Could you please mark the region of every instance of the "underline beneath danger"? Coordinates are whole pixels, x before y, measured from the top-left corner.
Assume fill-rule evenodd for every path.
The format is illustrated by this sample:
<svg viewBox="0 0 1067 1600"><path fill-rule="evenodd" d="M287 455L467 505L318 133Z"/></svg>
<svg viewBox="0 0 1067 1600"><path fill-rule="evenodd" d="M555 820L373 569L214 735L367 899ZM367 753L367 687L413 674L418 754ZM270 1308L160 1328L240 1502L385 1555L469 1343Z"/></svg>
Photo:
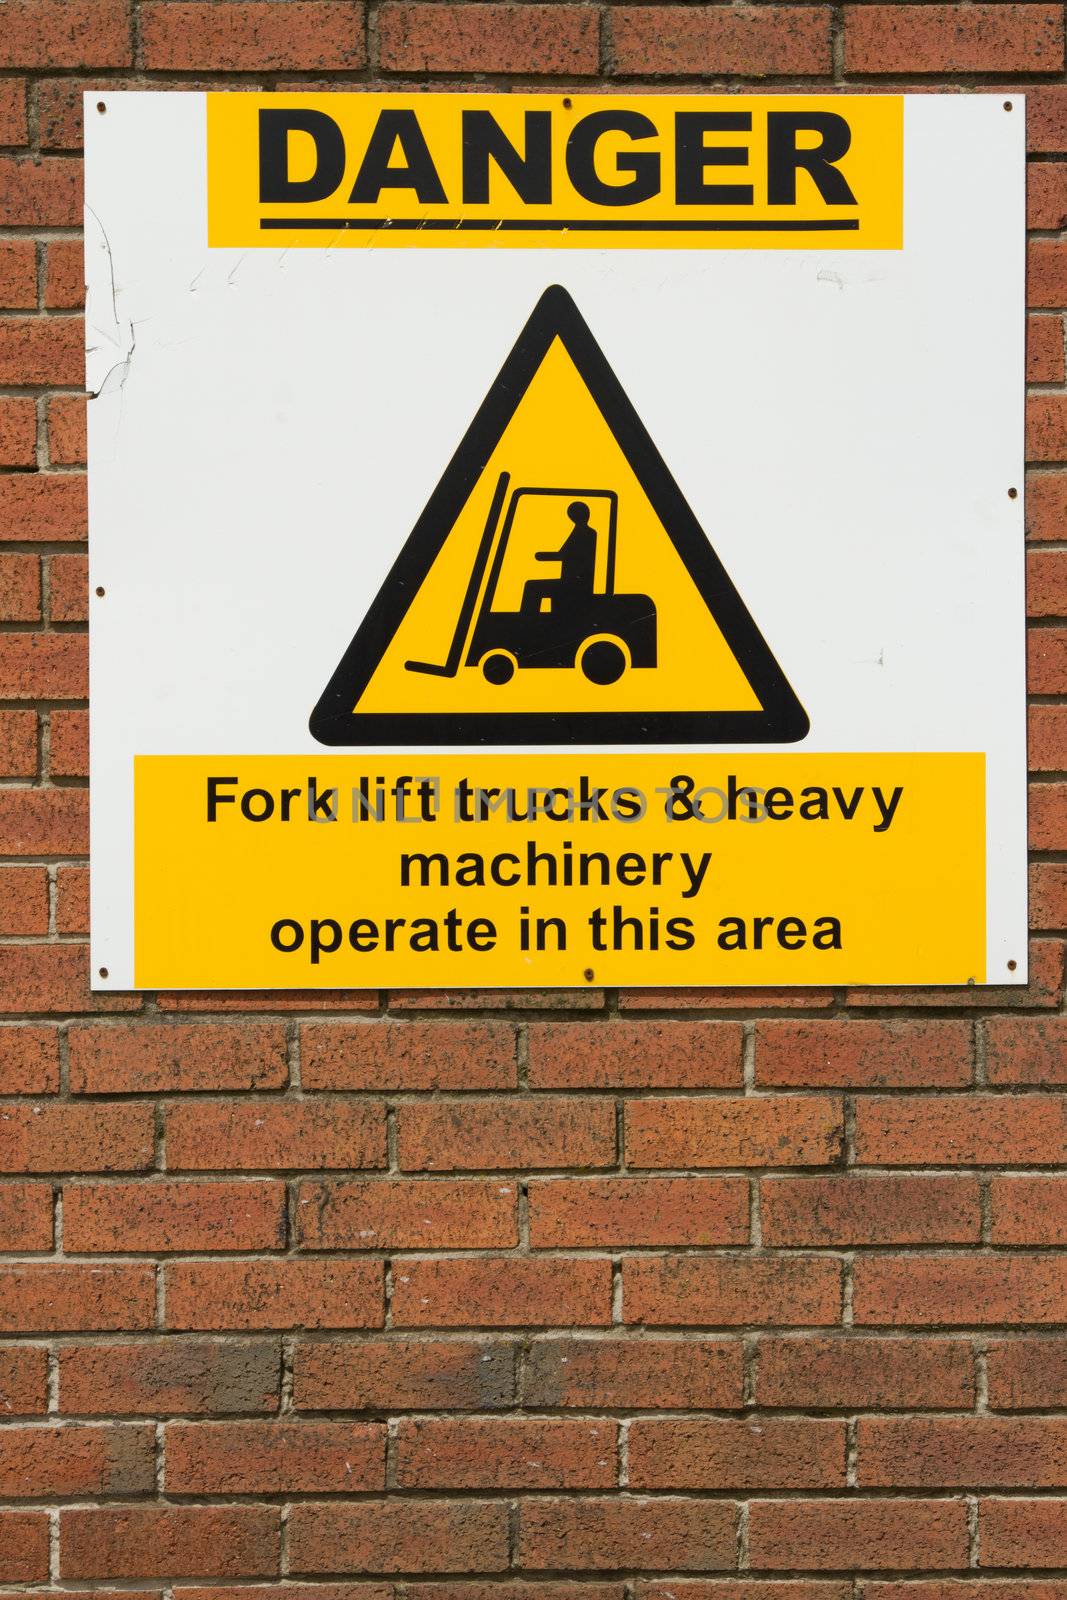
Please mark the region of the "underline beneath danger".
<svg viewBox="0 0 1067 1600"><path fill-rule="evenodd" d="M390 229L397 231L557 232L574 231L599 233L794 232L859 231L859 218L831 219L790 219L640 220L436 218L417 219L363 218L333 218L316 216L291 218L261 218L259 224L262 230L335 230L376 231Z"/></svg>

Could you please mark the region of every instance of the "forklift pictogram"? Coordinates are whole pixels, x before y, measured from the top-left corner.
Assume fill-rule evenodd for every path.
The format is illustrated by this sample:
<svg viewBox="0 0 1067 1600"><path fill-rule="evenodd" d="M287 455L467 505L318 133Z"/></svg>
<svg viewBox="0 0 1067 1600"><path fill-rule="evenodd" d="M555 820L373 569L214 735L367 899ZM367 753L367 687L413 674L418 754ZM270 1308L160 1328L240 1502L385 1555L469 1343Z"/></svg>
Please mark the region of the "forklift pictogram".
<svg viewBox="0 0 1067 1600"><path fill-rule="evenodd" d="M461 664L479 669L490 684L505 685L519 669L578 668L592 684L607 686L618 681L628 669L655 668L657 659L657 616L655 603L649 595L615 591L618 497L614 490L528 487L509 489L510 475L501 471L444 664L407 660L407 671L454 678ZM545 577L522 577L524 557L558 569ZM561 536L550 548L519 548L517 563L507 559L517 548Z"/></svg>

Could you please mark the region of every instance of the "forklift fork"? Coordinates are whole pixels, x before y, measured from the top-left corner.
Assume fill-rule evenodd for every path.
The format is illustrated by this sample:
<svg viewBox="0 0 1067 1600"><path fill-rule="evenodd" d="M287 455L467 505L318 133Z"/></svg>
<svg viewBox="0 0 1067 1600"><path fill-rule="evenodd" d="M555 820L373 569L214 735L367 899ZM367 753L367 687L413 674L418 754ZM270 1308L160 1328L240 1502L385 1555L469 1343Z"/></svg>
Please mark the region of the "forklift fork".
<svg viewBox="0 0 1067 1600"><path fill-rule="evenodd" d="M483 576L487 569L510 477L507 472L500 472L490 508L446 660L443 664L430 663L408 660L405 664L407 670L420 673L445 677L454 677L461 663L474 615Z"/></svg>

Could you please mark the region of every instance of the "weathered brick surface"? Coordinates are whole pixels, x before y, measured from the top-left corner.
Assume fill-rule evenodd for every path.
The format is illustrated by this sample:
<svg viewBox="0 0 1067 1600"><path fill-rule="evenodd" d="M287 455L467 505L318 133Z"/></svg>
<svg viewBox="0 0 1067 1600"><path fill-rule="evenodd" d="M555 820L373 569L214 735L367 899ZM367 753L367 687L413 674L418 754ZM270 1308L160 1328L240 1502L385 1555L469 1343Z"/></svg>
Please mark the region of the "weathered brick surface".
<svg viewBox="0 0 1067 1600"><path fill-rule="evenodd" d="M1035 0L996 3L666 0L5 0L0 23L0 1419L0 1600L58 1593L75 1600L601 1600L1067 1600L1067 1179L1067 1017L1063 1014L1067 862L1067 100L1062 7ZM366 88L381 86L674 92L944 90L1028 100L1027 529L1031 964L1026 986L908 989L584 989L92 994L89 988L87 557L81 96L126 88ZM958 376L946 371L938 404L954 405Z"/></svg>

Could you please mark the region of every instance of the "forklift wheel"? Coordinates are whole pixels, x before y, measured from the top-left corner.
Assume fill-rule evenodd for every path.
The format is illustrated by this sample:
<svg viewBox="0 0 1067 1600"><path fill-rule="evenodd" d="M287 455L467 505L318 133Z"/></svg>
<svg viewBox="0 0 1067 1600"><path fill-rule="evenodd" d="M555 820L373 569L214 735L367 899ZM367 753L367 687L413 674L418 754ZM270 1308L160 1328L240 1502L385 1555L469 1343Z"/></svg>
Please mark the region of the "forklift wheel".
<svg viewBox="0 0 1067 1600"><path fill-rule="evenodd" d="M481 667L484 677L489 683L499 686L507 683L513 677L516 667L516 663L511 655L502 651L494 651L486 655L481 662Z"/></svg>
<svg viewBox="0 0 1067 1600"><path fill-rule="evenodd" d="M585 676L594 684L605 686L618 681L622 676L628 664L627 656L621 645L610 638L600 637L587 644L580 654L578 663Z"/></svg>

